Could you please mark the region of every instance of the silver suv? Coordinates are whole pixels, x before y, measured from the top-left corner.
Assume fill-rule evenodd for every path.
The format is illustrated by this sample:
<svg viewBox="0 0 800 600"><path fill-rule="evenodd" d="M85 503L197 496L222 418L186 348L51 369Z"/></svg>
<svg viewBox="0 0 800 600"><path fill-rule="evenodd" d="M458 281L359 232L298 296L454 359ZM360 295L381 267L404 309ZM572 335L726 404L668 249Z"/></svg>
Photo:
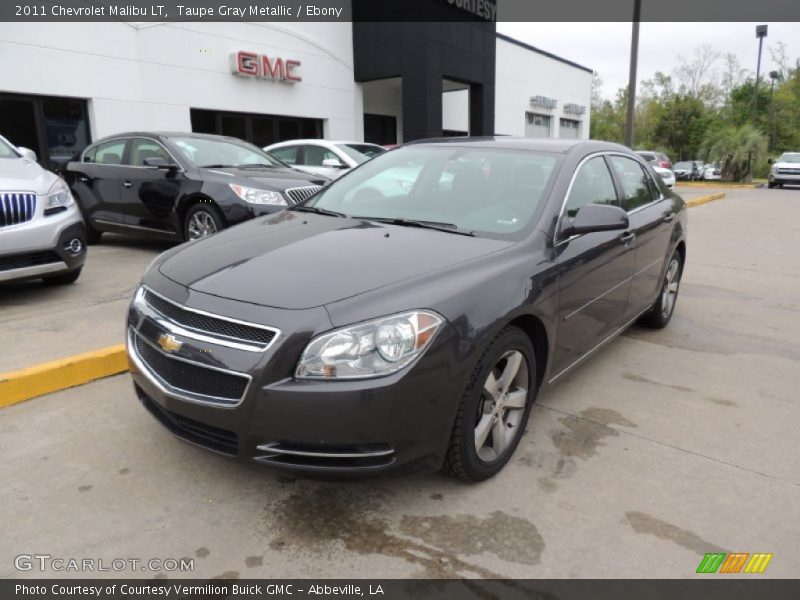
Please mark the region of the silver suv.
<svg viewBox="0 0 800 600"><path fill-rule="evenodd" d="M35 155L31 150L16 147L0 135L0 282L24 279L42 278L46 283L61 284L73 283L79 276L86 257L84 223L69 189L64 180L37 164Z"/></svg>

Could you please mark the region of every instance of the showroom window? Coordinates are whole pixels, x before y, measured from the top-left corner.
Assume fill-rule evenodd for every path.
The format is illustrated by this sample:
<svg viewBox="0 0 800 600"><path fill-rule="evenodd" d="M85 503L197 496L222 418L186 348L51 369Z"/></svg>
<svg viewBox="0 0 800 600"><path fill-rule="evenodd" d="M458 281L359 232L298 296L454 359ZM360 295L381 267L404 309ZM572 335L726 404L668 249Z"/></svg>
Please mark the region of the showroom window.
<svg viewBox="0 0 800 600"><path fill-rule="evenodd" d="M579 138L580 122L572 119L561 118L559 124L559 137L569 139L575 139Z"/></svg>
<svg viewBox="0 0 800 600"><path fill-rule="evenodd" d="M316 119L275 115L218 111L192 108L190 112L192 131L198 133L206 133L230 136L248 141L259 147L264 147L278 142L301 138L321 138L323 130L321 119Z"/></svg>
<svg viewBox="0 0 800 600"><path fill-rule="evenodd" d="M551 136L551 116L534 113L526 112L525 137L543 138L547 138Z"/></svg>

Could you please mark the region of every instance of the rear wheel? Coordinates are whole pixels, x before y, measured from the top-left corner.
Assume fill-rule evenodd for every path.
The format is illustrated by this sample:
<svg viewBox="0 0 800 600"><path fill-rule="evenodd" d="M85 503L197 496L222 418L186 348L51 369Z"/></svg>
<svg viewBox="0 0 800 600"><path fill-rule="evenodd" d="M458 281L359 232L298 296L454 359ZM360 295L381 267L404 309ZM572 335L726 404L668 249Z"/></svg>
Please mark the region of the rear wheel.
<svg viewBox="0 0 800 600"><path fill-rule="evenodd" d="M682 274L682 262L680 253L676 250L673 255L667 268L660 293L656 301L650 311L641 318L640 323L645 326L656 329L664 328L669 322L673 314L679 291L680 281Z"/></svg>
<svg viewBox="0 0 800 600"><path fill-rule="evenodd" d="M82 269L82 267L73 271L58 275L43 277L44 282L49 285L66 285L74 283L80 276Z"/></svg>
<svg viewBox="0 0 800 600"><path fill-rule="evenodd" d="M503 468L514 452L522 436L537 391L535 354L529 337L517 327L507 327L501 331L476 365L463 396L452 432L444 468L452 475L466 481L477 482L493 476Z"/></svg>
<svg viewBox="0 0 800 600"><path fill-rule="evenodd" d="M188 211L184 220L184 237L186 241L194 240L209 236L221 230L225 227L223 218L217 209L211 203L202 203L193 205Z"/></svg>

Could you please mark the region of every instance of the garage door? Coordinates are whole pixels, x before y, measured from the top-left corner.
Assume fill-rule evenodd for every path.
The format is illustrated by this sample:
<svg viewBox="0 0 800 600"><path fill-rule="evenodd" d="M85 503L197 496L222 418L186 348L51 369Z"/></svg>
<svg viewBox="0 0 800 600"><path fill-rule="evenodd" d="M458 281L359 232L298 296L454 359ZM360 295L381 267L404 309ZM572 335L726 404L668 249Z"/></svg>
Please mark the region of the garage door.
<svg viewBox="0 0 800 600"><path fill-rule="evenodd" d="M580 122L575 120L562 118L560 121L560 126L559 137L563 138L572 139L577 139L579 136L579 130Z"/></svg>
<svg viewBox="0 0 800 600"><path fill-rule="evenodd" d="M542 138L547 138L551 136L551 130L550 126L551 120L551 116L527 112L526 115L525 137Z"/></svg>

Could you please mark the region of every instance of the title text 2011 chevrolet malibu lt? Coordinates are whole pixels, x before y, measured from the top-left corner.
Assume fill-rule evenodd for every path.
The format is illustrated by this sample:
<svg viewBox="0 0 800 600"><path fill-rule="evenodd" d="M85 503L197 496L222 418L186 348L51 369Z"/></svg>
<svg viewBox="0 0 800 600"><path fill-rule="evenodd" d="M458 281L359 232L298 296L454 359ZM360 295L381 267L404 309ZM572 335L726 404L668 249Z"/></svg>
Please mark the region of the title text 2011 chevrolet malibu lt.
<svg viewBox="0 0 800 600"><path fill-rule="evenodd" d="M608 143L504 138L462 139L417 142L376 157L317 193L304 203L164 253L148 268L128 315L127 344L136 393L147 409L166 427L184 440L248 461L301 470L346 473L445 469L461 478L476 482L496 474L508 461L519 442L537 392L638 319L651 327L665 327L673 312L686 253L685 203L662 183L647 163L624 147Z"/></svg>

